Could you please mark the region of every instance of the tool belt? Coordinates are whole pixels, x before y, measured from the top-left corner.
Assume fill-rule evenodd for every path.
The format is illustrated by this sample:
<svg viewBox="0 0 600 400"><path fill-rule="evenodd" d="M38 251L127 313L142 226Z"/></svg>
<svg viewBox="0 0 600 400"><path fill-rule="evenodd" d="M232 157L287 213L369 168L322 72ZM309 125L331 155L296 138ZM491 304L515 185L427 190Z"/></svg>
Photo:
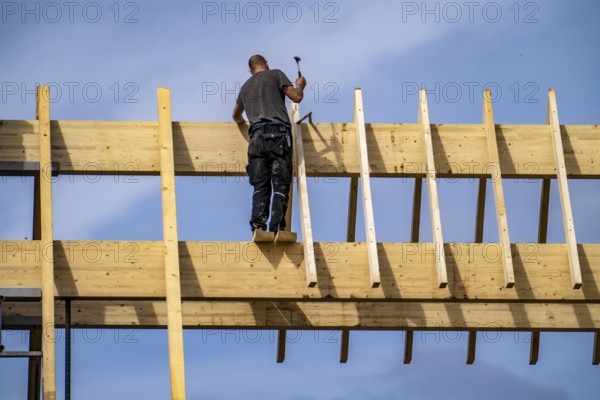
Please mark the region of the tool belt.
<svg viewBox="0 0 600 400"><path fill-rule="evenodd" d="M268 139L278 138L286 136L289 134L290 128L284 125L278 124L274 125L268 125L255 129L250 132L251 139L257 135L262 135L263 138Z"/></svg>

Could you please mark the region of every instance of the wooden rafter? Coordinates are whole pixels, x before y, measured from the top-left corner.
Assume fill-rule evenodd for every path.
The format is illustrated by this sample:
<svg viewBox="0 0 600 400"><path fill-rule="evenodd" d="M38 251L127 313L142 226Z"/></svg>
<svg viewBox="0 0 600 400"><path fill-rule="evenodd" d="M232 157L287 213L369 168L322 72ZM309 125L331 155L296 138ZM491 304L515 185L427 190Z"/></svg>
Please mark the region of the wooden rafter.
<svg viewBox="0 0 600 400"><path fill-rule="evenodd" d="M56 371L55 348L55 304L54 263L53 240L52 185L50 103L50 91L48 86L38 86L36 106L39 126L39 160L40 164L39 177L40 203L40 248L42 252L41 257L42 315L43 331L43 368L44 386L43 391L45 400L54 400L56 396Z"/></svg>
<svg viewBox="0 0 600 400"><path fill-rule="evenodd" d="M295 144L294 150L296 155L296 173L298 193L298 200L300 212L300 220L302 232L303 247L306 277L306 286L313 287L317 285L317 274L316 270L311 218L310 213L304 152L303 135L302 130L296 122L300 119L299 112L299 105L291 102L290 107L289 115L292 128L292 134Z"/></svg>
<svg viewBox="0 0 600 400"><path fill-rule="evenodd" d="M163 221L163 250L168 320L168 334L171 381L171 393L172 399L186 399L182 320L181 291L177 221L174 166L173 153L173 141L171 111L170 89L158 89L158 129L160 150Z"/></svg>
<svg viewBox="0 0 600 400"><path fill-rule="evenodd" d="M419 123L421 127L423 145L424 147L426 176L428 187L430 215L432 230L432 236L435 248L435 261L437 274L438 288L445 288L448 283L444 245L442 231L436 176L436 172L433 149L433 145L426 93L425 89L420 89L419 116Z"/></svg>
<svg viewBox="0 0 600 400"><path fill-rule="evenodd" d="M558 112L556 100L556 94L554 90L549 90L547 122L549 124L552 140L559 194L561 205L564 229L571 274L572 286L575 289L579 289L582 285L582 281L581 270L578 255L576 238L567 179L567 173L561 133L561 128L558 117Z"/></svg>
<svg viewBox="0 0 600 400"><path fill-rule="evenodd" d="M363 205L363 210L365 221L366 238L371 287L375 288L380 286L381 282L374 219L370 181L370 172L367 143L362 93L361 89L355 89L354 123L356 127L360 169L361 184Z"/></svg>
<svg viewBox="0 0 600 400"><path fill-rule="evenodd" d="M502 256L502 263L504 275L504 283L506 288L512 288L515 282L507 219L499 157L497 142L496 131L492 107L492 98L490 89L485 89L484 94L483 119L487 139L488 147L489 165L491 168L492 185L495 203L499 239Z"/></svg>

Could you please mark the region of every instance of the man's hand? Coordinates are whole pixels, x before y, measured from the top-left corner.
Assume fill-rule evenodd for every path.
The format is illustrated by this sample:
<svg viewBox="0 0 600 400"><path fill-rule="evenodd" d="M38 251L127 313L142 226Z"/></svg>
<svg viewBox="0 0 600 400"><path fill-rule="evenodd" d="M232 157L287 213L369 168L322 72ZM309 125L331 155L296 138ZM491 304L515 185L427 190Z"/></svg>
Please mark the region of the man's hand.
<svg viewBox="0 0 600 400"><path fill-rule="evenodd" d="M305 77L301 76L296 79L296 88L289 86L285 86L283 90L285 94L292 102L299 103L302 101L304 88L305 88L307 83Z"/></svg>
<svg viewBox="0 0 600 400"><path fill-rule="evenodd" d="M302 90L305 88L307 83L305 78L303 77L305 76L301 76L296 79L296 87L301 89Z"/></svg>

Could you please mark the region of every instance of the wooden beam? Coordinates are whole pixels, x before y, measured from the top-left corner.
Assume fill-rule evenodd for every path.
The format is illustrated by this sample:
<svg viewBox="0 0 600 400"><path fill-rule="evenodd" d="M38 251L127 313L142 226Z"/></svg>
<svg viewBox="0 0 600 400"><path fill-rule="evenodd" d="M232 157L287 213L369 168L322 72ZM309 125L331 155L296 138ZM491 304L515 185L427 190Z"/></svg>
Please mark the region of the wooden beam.
<svg viewBox="0 0 600 400"><path fill-rule="evenodd" d="M540 334L540 330L535 330L531 332L530 355L529 361L529 365L536 365L538 361L539 357Z"/></svg>
<svg viewBox="0 0 600 400"><path fill-rule="evenodd" d="M279 329L278 332L277 358L276 361L278 363L283 363L285 359L286 351L287 331L284 329Z"/></svg>
<svg viewBox="0 0 600 400"><path fill-rule="evenodd" d="M28 363L28 381L27 400L40 400L41 391L41 359L38 357L30 357ZM42 329L30 329L29 344L29 351L42 351Z"/></svg>
<svg viewBox="0 0 600 400"><path fill-rule="evenodd" d="M581 270L579 262L575 232L569 192L568 187L567 174L561 132L561 128L558 117L558 112L556 98L556 94L554 90L549 90L547 123L549 123L552 139L559 194L561 205L564 229L571 272L572 288L577 289L581 288L582 283Z"/></svg>
<svg viewBox="0 0 600 400"><path fill-rule="evenodd" d="M348 329L343 329L341 332L341 340L340 359L340 363L347 363L349 354L349 350L350 332Z"/></svg>
<svg viewBox="0 0 600 400"><path fill-rule="evenodd" d="M413 204L411 224L411 242L415 243L419 241L420 225L422 189L422 178L418 177L414 179L415 181L413 196Z"/></svg>
<svg viewBox="0 0 600 400"><path fill-rule="evenodd" d="M306 285L314 288L317 284L317 277L311 220L309 204L307 179L306 178L306 169L304 153L303 133L296 121L300 120L299 111L299 104L290 102L289 118L292 126L292 134L295 143L296 165L296 172L301 225L306 277Z"/></svg>
<svg viewBox="0 0 600 400"><path fill-rule="evenodd" d="M350 187L349 198L348 213L347 242L355 242L356 236L356 221L357 205L358 183L358 177L350 177ZM346 363L348 359L350 332L349 330L342 330L340 357L340 363Z"/></svg>
<svg viewBox="0 0 600 400"><path fill-rule="evenodd" d="M357 200L358 188L358 177L350 177L350 187L348 207L347 241L348 242L355 242L356 226Z"/></svg>
<svg viewBox="0 0 600 400"><path fill-rule="evenodd" d="M62 121L52 121L52 130L61 134L52 138L52 160L60 163L61 174L87 174L96 173L129 175L136 174L159 174L160 158L158 150L157 126L155 122L121 121ZM176 175L220 176L246 176L247 144L236 123L173 122ZM411 177L424 176L422 132L419 124L367 124L368 136L368 155L372 177ZM346 177L357 176L360 172L354 123L329 123L301 124L305 145L305 162L307 176L326 176ZM546 124L532 125L513 125L503 124L496 127L503 134L497 138L502 173L505 178L548 178L556 176L551 139ZM438 136L432 145L438 178L485 177L489 175L486 135L480 124L431 124ZM599 144L600 125L566 125L561 127L564 137L566 173L571 178L600 178ZM0 124L0 140L3 144L2 161L37 162L39 154L37 122L2 120Z"/></svg>
<svg viewBox="0 0 600 400"><path fill-rule="evenodd" d="M466 364L471 365L474 363L476 355L476 347L477 331L475 330L469 330L468 337L468 342L467 355Z"/></svg>
<svg viewBox="0 0 600 400"><path fill-rule="evenodd" d="M432 226L432 236L435 247L437 280L439 288L445 288L448 283L445 252L444 250L440 212L436 178L436 168L434 160L433 145L428 109L426 90L421 88L418 117L421 128L425 159L426 179L427 179L431 222Z"/></svg>
<svg viewBox="0 0 600 400"><path fill-rule="evenodd" d="M477 200L476 222L474 243L482 243L483 241L484 226L485 212L486 188L486 178L480 178L479 180Z"/></svg>
<svg viewBox="0 0 600 400"><path fill-rule="evenodd" d="M162 87L158 92L158 128L160 152L163 222L163 250L168 323L168 333L171 385L171 399L186 399L182 320L180 271L178 241L175 181L173 151L173 135L172 128L170 90Z"/></svg>
<svg viewBox="0 0 600 400"><path fill-rule="evenodd" d="M405 333L404 357L403 362L405 364L410 364L412 360L413 351L414 331L412 330L406 330Z"/></svg>
<svg viewBox="0 0 600 400"><path fill-rule="evenodd" d="M514 273L508 227L503 189L496 133L492 105L492 98L490 89L485 89L484 94L483 117L483 121L486 133L488 147L489 165L492 170L491 174L496 213L499 240L502 253L502 260L504 275L504 283L506 288L512 288L515 283Z"/></svg>
<svg viewBox="0 0 600 400"><path fill-rule="evenodd" d="M356 129L360 168L361 185L363 205L363 210L365 221L366 238L371 287L375 288L379 287L381 283L380 272L374 221L374 217L370 181L370 172L367 143L362 94L361 89L355 89L354 96L355 103L354 110L354 121Z"/></svg>
<svg viewBox="0 0 600 400"><path fill-rule="evenodd" d="M542 179L542 185L540 201L540 212L539 216L538 237L538 243L546 243L547 239L548 216L549 208L550 193L551 181L550 179Z"/></svg>
<svg viewBox="0 0 600 400"><path fill-rule="evenodd" d="M179 242L182 297L186 299L237 299L241 298L276 299L333 299L442 300L462 299L516 302L527 301L600 301L600 244L580 244L580 261L586 281L591 282L589 291L573 291L570 286L569 265L565 244L512 244L516 280L523 279L523 284L516 291L504 289L501 255L497 245L486 243L446 243L447 267L450 272L448 288L438 289L434 243L378 243L378 253L386 255L380 259L383 280L380 288L370 288L363 283L369 279L366 243L314 242L319 291L308 288L303 263L303 245L282 243L257 244L250 242ZM162 298L166 296L163 242L125 241L54 241L55 285L59 298ZM40 263L40 241L0 241L0 281L5 288L36 287L41 280Z"/></svg>
<svg viewBox="0 0 600 400"><path fill-rule="evenodd" d="M28 389L27 400L39 400L41 395L41 378L42 366L40 357L30 357L28 360ZM34 177L33 212L33 219L32 240L41 240L41 211L40 188L40 176L39 174ZM30 329L29 348L30 351L42 351L42 343L43 341L41 329ZM36 100L36 118L39 117L38 103Z"/></svg>
<svg viewBox="0 0 600 400"><path fill-rule="evenodd" d="M593 351L592 364L595 365L599 365L600 363L600 331L596 331L595 333L594 331L594 338Z"/></svg>
<svg viewBox="0 0 600 400"><path fill-rule="evenodd" d="M293 330L297 329L408 330L429 330L526 331L534 329L541 331L600 331L600 303L563 302L515 303L494 302L434 301L423 302L403 301L390 302L369 300L361 301L315 301L311 300L287 301L260 300L236 301L204 300L206 301L183 301L183 323L186 328L251 329L280 329ZM98 327L143 328L167 327L167 310L165 301L105 300L73 300L72 305L73 314L72 323L74 328ZM2 306L6 317L39 315L40 305L35 303L7 303ZM64 324L64 310L57 309L57 326Z"/></svg>
<svg viewBox="0 0 600 400"><path fill-rule="evenodd" d="M40 187L40 231L41 235L40 246L41 256L40 260L41 272L43 336L43 356L44 400L56 400L56 384L55 333L54 266L53 240L52 185L50 107L50 92L48 86L38 86L36 103L39 127L39 155L40 169L39 173Z"/></svg>

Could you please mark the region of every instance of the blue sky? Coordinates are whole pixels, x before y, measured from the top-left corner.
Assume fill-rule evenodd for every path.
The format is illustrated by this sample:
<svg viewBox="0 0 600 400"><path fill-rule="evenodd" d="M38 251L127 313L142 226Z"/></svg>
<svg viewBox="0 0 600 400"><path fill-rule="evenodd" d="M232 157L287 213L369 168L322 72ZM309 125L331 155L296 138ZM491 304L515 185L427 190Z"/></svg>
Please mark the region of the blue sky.
<svg viewBox="0 0 600 400"><path fill-rule="evenodd" d="M431 123L481 123L482 89L489 85L494 91L495 123L545 123L547 90L556 88L560 120L564 124L598 124L600 117L599 3L594 1L551 1L445 2L345 1L269 2L116 1L96 2L2 2L0 26L1 76L0 119L35 119L35 84L49 84L55 94L51 107L52 119L105 120L156 120L156 87L171 87L174 121L229 121L237 89L248 77L247 58L258 52L293 78L297 71L292 57L299 54L308 85L300 113L312 111L316 122L352 121L354 87L363 88L366 122L416 123L418 99L414 89L424 84L428 88ZM413 364L402 366L403 332L352 332L349 364L339 365L339 332L291 332L285 364L275 364L276 340L272 331L185 331L188 399L265 398L299 400L430 398L435 396L453 399L507 398L596 399L600 384L597 367L591 366L592 333L542 333L539 365L528 367L529 337L526 333L494 332L479 335L476 364L465 366L467 333L416 333ZM134 183L119 177L63 177L54 184L55 239L116 240L162 240L159 177L138 177ZM87 399L161 399L169 397L167 338L165 330L139 331L75 330L73 348L73 397ZM180 240L248 240L251 186L243 179L179 177L177 186ZM377 236L379 241L409 241L412 180L372 179ZM315 241L344 241L345 233L347 179L310 179L309 192ZM473 241L477 181L452 182L441 179L439 184L443 231L445 242ZM31 238L32 179L2 178L0 185L0 239ZM540 182L505 180L505 192L511 242L536 241ZM578 243L600 243L599 181L569 181ZM0 399L23 399L26 380L25 361L0 359ZM555 181L551 193L548 242L565 241ZM497 241L492 193L488 187L484 241ZM9 349L24 348L26 341L19 332L4 332ZM63 338L57 345L59 399L63 392ZM428 206L424 201L421 240L431 241ZM362 210L359 206L357 240L364 241ZM299 231L297 209L293 228Z"/></svg>

